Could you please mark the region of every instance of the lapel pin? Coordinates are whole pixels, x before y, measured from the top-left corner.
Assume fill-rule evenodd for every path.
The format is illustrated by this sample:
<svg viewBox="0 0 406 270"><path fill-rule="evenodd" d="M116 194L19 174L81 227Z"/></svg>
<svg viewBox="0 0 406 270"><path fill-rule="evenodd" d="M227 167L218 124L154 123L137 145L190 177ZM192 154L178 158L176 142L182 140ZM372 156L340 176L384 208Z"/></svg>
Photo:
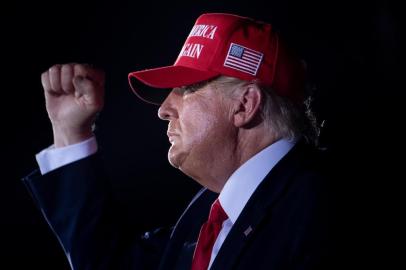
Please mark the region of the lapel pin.
<svg viewBox="0 0 406 270"><path fill-rule="evenodd" d="M251 226L249 226L244 232L245 236L248 236L252 231L253 230Z"/></svg>

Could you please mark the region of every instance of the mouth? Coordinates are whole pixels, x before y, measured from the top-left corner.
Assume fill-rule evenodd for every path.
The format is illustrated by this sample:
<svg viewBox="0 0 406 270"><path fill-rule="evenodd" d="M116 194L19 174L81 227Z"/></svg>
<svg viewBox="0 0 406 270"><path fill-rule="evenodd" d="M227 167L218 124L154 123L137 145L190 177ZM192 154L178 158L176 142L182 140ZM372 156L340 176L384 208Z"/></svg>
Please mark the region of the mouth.
<svg viewBox="0 0 406 270"><path fill-rule="evenodd" d="M169 131L168 130L167 135L169 139L169 141L172 145L176 136L178 136L180 135L174 132Z"/></svg>

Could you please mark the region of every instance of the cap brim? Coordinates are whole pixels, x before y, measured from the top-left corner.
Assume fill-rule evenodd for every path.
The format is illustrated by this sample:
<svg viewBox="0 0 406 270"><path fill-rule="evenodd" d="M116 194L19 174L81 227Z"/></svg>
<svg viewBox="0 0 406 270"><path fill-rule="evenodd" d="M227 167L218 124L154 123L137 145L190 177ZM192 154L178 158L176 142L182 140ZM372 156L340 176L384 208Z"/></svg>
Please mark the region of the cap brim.
<svg viewBox="0 0 406 270"><path fill-rule="evenodd" d="M128 76L130 85L133 91L138 97L146 102L159 105L164 101L169 92L168 89L185 86L211 79L219 75L218 72L204 71L182 66L167 66L158 68L132 72ZM152 88L159 88L157 89L150 89Z"/></svg>

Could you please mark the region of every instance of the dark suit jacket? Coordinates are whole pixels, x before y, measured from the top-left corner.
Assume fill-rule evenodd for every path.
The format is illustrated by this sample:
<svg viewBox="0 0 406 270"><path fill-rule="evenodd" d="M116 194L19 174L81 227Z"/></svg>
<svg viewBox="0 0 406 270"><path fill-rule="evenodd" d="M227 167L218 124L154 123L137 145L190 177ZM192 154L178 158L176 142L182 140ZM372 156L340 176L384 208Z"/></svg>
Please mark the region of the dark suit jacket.
<svg viewBox="0 0 406 270"><path fill-rule="evenodd" d="M62 246L73 269L190 269L193 251L201 225L207 218L210 206L217 194L202 188L184 212L174 228L170 229L160 229L142 236L131 238L120 225L119 218L115 216L114 201L110 192L109 182L103 172L99 156L94 155L58 169L42 176L36 172L24 178L24 182ZM211 268L213 270L242 269L298 270L311 269L332 269L337 265L333 254L331 232L333 220L329 179L320 172L318 155L303 143L299 143L273 168L251 197L224 242Z"/></svg>

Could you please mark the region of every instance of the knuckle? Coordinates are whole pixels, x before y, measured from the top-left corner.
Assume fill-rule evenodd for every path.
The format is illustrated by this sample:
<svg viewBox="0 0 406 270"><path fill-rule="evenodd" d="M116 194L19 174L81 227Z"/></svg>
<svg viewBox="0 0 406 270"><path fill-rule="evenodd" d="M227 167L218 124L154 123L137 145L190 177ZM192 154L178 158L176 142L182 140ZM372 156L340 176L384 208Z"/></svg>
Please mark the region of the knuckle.
<svg viewBox="0 0 406 270"><path fill-rule="evenodd" d="M74 63L74 68L75 72L81 72L85 71L85 66L84 64L76 63L75 65Z"/></svg>
<svg viewBox="0 0 406 270"><path fill-rule="evenodd" d="M48 72L49 71L46 71L42 73L41 76L42 81L47 80L49 75Z"/></svg>
<svg viewBox="0 0 406 270"><path fill-rule="evenodd" d="M72 71L71 70L71 65L67 64L61 66L61 71L64 73Z"/></svg>
<svg viewBox="0 0 406 270"><path fill-rule="evenodd" d="M72 67L69 65L63 65L61 68L61 80L63 84L71 83L73 75Z"/></svg>
<svg viewBox="0 0 406 270"><path fill-rule="evenodd" d="M59 73L61 65L57 64L58 65L53 65L53 66L49 68L49 73L53 74L58 73Z"/></svg>

